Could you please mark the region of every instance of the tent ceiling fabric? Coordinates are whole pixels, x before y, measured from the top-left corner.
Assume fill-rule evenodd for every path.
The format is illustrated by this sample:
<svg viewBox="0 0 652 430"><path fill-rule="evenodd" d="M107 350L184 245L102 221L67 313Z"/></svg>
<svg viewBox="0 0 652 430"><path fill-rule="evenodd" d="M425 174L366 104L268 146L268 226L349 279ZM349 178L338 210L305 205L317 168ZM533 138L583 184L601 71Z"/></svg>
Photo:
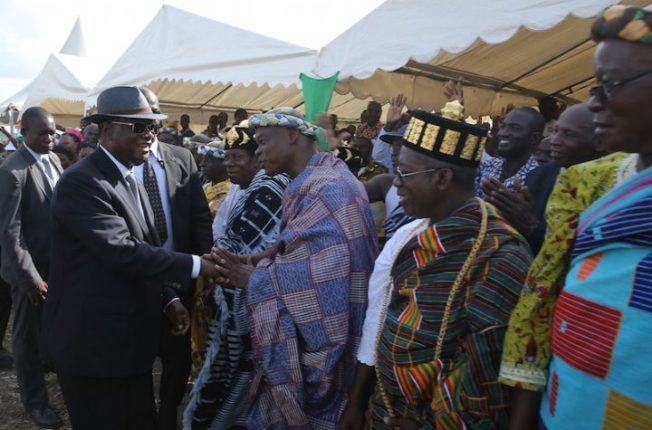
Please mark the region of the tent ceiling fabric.
<svg viewBox="0 0 652 430"><path fill-rule="evenodd" d="M321 50L313 74L324 78L340 71L336 92L362 98L371 98L384 103L400 91L407 96L409 108L435 109L443 106L442 85L447 80L461 76L465 85L466 112L474 115L497 114L508 104L535 104L535 97L554 93L569 101L581 101L588 99L588 89L593 81L592 58L595 44L589 40L589 29L594 17L607 6L619 2L612 0L503 0L499 2L480 2L473 0L459 0L455 2L423 0L388 0ZM641 7L651 2L633 0L622 3ZM464 23L473 23L471 29ZM346 117L355 114L347 111Z"/></svg>
<svg viewBox="0 0 652 430"><path fill-rule="evenodd" d="M178 109L186 107L189 112L216 109L230 110L240 107L253 111L263 110L284 105L301 105L302 95L299 86L299 72L309 70L315 63L316 51L231 26L165 5L97 84L86 102L93 105L98 95L104 89L119 85L146 85L158 94L162 106Z"/></svg>

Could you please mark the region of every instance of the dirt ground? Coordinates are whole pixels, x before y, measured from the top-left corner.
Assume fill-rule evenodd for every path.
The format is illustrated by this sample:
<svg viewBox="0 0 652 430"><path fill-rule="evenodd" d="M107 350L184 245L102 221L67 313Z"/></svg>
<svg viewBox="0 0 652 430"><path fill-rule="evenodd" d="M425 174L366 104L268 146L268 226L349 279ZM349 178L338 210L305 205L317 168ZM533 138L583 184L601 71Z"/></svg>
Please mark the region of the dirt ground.
<svg viewBox="0 0 652 430"><path fill-rule="evenodd" d="M32 422L30 418L24 410L21 402L14 367L7 369L0 368L0 430L39 430L38 426ZM56 375L50 373L45 376L48 388L50 406L57 411L64 421L64 425L59 429L64 430L72 430L68 417L63 397L58 385ZM158 359L154 366L154 375L155 393L158 389L158 384L160 377L160 367ZM13 320L13 313L10 322L4 342L4 346L11 351L11 323ZM182 406L179 410L179 420L183 412L183 405L188 400L184 399Z"/></svg>

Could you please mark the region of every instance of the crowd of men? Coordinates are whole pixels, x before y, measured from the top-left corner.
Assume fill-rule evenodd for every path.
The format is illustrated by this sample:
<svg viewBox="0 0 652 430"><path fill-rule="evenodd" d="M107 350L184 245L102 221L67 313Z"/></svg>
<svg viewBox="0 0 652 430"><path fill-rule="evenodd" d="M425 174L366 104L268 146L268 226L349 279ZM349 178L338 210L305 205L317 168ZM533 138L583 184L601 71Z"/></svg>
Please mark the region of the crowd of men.
<svg viewBox="0 0 652 430"><path fill-rule="evenodd" d="M444 91L449 101L439 112L405 110L406 97L393 97L384 124L379 103L370 102L358 127L338 129L337 116L322 115L314 126L293 108L279 108L251 115L239 108L230 127L227 114L213 115L203 133L191 131L189 115L180 116L180 127L167 126L156 95L147 88L113 87L99 94L96 113L83 119L83 130L68 129L55 141L55 118L39 106L22 112L21 137L0 167L0 334L4 336L10 305L14 310L12 354L22 402L33 421L44 429L62 426L61 417L49 405L44 373L55 371L74 429L174 429L180 421L184 429L579 429L652 428L651 354L652 302L652 152L652 12L613 5L596 20L590 34L597 44L594 62L596 81L589 101L565 107L549 96L534 107L515 107L489 125L465 122L462 85L449 82ZM152 365L158 356L162 365L159 393L153 393ZM2 347L0 365L12 358Z"/></svg>

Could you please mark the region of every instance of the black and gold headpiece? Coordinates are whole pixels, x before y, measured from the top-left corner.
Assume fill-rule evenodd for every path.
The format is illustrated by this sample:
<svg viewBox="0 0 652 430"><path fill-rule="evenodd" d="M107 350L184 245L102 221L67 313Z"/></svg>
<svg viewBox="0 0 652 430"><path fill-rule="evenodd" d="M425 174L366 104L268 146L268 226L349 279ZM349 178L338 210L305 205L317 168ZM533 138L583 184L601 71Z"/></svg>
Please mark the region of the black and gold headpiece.
<svg viewBox="0 0 652 430"><path fill-rule="evenodd" d="M254 154L258 146L253 136L253 131L249 128L247 120L246 120L237 125L233 126L226 131L224 135L225 147L226 150L233 149L242 149L247 151L252 154Z"/></svg>
<svg viewBox="0 0 652 430"><path fill-rule="evenodd" d="M447 103L446 108L442 110L442 116L419 110L414 112L403 137L403 145L420 153L454 164L471 167L477 167L480 162L486 141L487 129L451 118L451 114L446 111L451 103Z"/></svg>

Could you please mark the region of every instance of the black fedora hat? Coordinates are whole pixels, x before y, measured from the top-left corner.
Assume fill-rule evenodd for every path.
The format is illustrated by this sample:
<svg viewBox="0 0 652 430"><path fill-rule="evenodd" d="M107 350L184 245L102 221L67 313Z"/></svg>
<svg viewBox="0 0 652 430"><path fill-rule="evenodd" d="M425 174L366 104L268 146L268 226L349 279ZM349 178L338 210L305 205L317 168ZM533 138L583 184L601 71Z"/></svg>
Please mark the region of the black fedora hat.
<svg viewBox="0 0 652 430"><path fill-rule="evenodd" d="M167 118L167 115L153 112L146 97L138 87L128 86L120 86L106 89L99 94L97 101L97 113L84 118L85 121L98 123L108 121L114 118L123 118L149 120L162 120Z"/></svg>

